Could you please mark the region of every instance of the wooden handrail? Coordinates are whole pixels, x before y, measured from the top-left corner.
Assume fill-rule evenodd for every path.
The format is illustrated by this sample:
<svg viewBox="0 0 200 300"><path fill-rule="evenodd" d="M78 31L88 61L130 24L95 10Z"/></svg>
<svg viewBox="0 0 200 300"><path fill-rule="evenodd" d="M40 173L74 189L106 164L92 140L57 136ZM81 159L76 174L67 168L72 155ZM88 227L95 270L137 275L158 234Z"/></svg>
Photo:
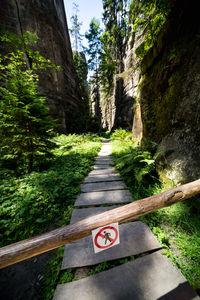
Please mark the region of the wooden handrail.
<svg viewBox="0 0 200 300"><path fill-rule="evenodd" d="M85 219L74 224L63 227L38 236L36 237L25 240L0 248L0 269L21 261L64 245L90 235L92 230L105 225L115 222L121 223L132 219L164 207L166 207L196 195L200 193L200 179L189 183L167 191L141 200L136 201L131 203L108 211Z"/></svg>

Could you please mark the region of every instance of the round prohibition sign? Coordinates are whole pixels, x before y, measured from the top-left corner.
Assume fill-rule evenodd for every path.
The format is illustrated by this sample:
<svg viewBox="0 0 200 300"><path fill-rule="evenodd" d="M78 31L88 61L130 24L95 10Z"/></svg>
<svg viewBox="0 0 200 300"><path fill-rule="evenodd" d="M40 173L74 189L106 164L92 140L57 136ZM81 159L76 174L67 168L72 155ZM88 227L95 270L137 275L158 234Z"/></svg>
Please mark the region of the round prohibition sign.
<svg viewBox="0 0 200 300"><path fill-rule="evenodd" d="M94 242L96 247L100 248L101 249L105 249L109 247L114 244L118 237L118 233L117 229L111 226L107 226L105 227L104 227L99 231L95 237ZM100 237L104 239L105 238L106 238L104 234L102 232L106 230L107 229L109 229L114 231L115 235L115 237L113 238L110 237L109 239L111 240L111 243L105 246L101 246L98 242L98 238Z"/></svg>

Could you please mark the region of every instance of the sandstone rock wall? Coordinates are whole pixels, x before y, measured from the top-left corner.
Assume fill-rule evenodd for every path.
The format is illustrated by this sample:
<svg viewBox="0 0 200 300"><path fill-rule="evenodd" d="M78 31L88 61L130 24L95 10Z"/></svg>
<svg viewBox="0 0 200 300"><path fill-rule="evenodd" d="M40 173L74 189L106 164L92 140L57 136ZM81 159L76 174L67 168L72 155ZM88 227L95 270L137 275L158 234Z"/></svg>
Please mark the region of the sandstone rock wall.
<svg viewBox="0 0 200 300"><path fill-rule="evenodd" d="M27 31L37 34L39 38L38 49L43 56L50 58L53 63L62 67L63 71L55 71L41 72L39 85L41 94L47 97L47 105L49 106L51 114L58 122L61 131L69 131L74 113L77 113L79 110L83 112L81 99L76 72L73 62L71 46L68 32L63 0L9 0L1 0L0 9L0 31L7 30L18 34L22 34Z"/></svg>
<svg viewBox="0 0 200 300"><path fill-rule="evenodd" d="M141 75L140 65L140 61L135 58L135 51L138 46L143 42L143 29L138 29L135 34L133 46L131 43L132 37L124 41L124 50L123 59L121 63L123 66L123 71L115 76L114 81L114 86L112 94L109 98L105 99L100 93L100 103L102 114L102 126L110 130L121 127L131 130L134 118L138 119L134 123L136 127L132 130L136 133L135 137L137 140L141 140L141 131L138 135L138 130L141 130L142 126L141 119L140 108L138 102L138 87ZM135 112L137 106L137 112Z"/></svg>
<svg viewBox="0 0 200 300"><path fill-rule="evenodd" d="M188 0L175 2L175 7L172 15L159 37L155 46L146 56L143 61L141 66L142 74L139 91L140 90L139 100L141 107L143 126L143 135L158 143L158 148L161 152L157 167L162 178L166 182L170 180L177 184L182 183L199 178L200 166L200 145L199 141L200 137L200 41L200 20L198 16L197 4Z"/></svg>
<svg viewBox="0 0 200 300"><path fill-rule="evenodd" d="M133 115L134 93L134 83L129 73L133 71L128 67L127 69L125 66L124 72L116 75L114 79L113 90L111 97L105 97L100 92L100 103L102 115L102 124L103 128L107 128L108 130L112 130L120 127L132 129L131 128L133 120Z"/></svg>
<svg viewBox="0 0 200 300"><path fill-rule="evenodd" d="M166 184L173 182L175 185L193 180L199 178L200 168L200 64L200 19L198 15L198 9L196 1L184 0L172 0L174 7L169 19L161 31L154 46L145 56L142 61L135 60L135 50L143 41L143 31L137 31L131 47L128 40L123 61L125 71L117 75L114 81L114 92L110 99L103 103L101 98L102 114L102 123L105 128L112 129L118 127L126 127L126 123L130 123L133 116L133 128L132 126L133 138L137 141L144 140L147 138L157 143L160 156L157 161L157 169L161 177Z"/></svg>

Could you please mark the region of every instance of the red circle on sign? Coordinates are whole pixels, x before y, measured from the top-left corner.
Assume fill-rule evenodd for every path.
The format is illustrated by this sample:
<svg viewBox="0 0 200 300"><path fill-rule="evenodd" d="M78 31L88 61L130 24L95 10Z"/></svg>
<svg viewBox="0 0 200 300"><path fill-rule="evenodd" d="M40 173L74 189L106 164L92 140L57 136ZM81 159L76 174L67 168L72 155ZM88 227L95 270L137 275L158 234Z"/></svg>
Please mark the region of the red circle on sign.
<svg viewBox="0 0 200 300"><path fill-rule="evenodd" d="M117 229L111 226L107 226L105 227L104 227L99 231L95 237L94 242L96 247L101 248L99 249L104 249L109 247L114 244L118 237L118 233ZM109 245L103 246L99 245L99 243L97 241L98 237L100 236L101 232L105 230L105 229L109 229L114 230L116 236L115 237Z"/></svg>

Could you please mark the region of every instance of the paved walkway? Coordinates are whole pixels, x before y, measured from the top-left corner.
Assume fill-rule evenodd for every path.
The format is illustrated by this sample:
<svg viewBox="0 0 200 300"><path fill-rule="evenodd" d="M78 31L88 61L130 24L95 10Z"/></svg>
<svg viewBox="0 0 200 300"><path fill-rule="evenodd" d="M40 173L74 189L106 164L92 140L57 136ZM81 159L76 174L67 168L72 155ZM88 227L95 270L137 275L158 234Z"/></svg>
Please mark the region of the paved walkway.
<svg viewBox="0 0 200 300"><path fill-rule="evenodd" d="M120 244L101 252L95 254L93 248L91 236L79 240L65 246L62 269L77 268L96 265L102 262L125 258L132 256L138 256L135 260L92 276L70 283L58 285L53 300L125 300L129 299L134 300L178 299L176 300L200 299L177 268L169 261L167 257L161 254L161 246L147 225L141 222L137 218L129 222L119 225ZM81 186L81 193L78 197L75 203L75 207L88 206L88 208L80 208L73 211L71 219L71 224L96 214L107 211L114 208L118 205L127 203L133 200L125 184L112 166L111 150L109 142L105 141L95 161L94 169L90 173Z"/></svg>

